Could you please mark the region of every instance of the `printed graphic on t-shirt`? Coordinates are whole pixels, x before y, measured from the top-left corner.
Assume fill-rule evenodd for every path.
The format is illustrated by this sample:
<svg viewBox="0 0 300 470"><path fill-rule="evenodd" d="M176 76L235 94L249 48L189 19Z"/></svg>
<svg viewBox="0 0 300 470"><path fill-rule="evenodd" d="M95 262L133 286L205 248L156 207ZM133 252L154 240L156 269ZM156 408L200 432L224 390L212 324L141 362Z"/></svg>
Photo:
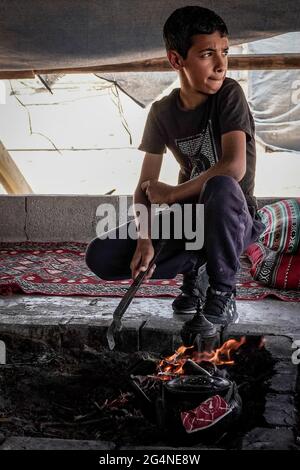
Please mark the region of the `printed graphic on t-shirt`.
<svg viewBox="0 0 300 470"><path fill-rule="evenodd" d="M216 164L217 160L214 149L214 145L211 138L211 137L208 125L205 130L196 135L180 139L175 139L175 142L181 153L186 157L188 157L192 165L192 169L190 179L194 178L204 171L208 169Z"/></svg>

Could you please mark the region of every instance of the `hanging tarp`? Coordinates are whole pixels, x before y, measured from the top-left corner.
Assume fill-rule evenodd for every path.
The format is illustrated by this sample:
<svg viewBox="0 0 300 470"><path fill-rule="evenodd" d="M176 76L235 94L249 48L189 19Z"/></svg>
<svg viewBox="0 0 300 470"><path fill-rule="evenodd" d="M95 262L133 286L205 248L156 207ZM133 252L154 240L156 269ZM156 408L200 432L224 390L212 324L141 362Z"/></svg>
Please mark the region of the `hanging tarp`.
<svg viewBox="0 0 300 470"><path fill-rule="evenodd" d="M142 72L136 73L130 72L132 73L123 73L109 74L110 73L96 74L106 80L117 83L120 89L134 100L138 104L143 107L147 106L176 80L177 76L176 72L166 72L162 73L150 72Z"/></svg>
<svg viewBox="0 0 300 470"><path fill-rule="evenodd" d="M233 44L239 44L292 31L300 31L300 2L293 0L226 0L204 1L156 0L4 0L0 0L0 70L16 70L47 69L111 64L159 57L165 54L162 38L162 27L169 14L178 7L192 4L196 4L213 9L222 16L228 26Z"/></svg>
<svg viewBox="0 0 300 470"><path fill-rule="evenodd" d="M256 130L256 134L270 149L277 150L300 151L300 70L265 71L262 70L258 71L249 71L248 92L250 105L252 109L255 120ZM267 53L276 53L283 50L287 52L296 53L300 53L300 33L291 33L248 44L248 49L250 53L260 54Z"/></svg>

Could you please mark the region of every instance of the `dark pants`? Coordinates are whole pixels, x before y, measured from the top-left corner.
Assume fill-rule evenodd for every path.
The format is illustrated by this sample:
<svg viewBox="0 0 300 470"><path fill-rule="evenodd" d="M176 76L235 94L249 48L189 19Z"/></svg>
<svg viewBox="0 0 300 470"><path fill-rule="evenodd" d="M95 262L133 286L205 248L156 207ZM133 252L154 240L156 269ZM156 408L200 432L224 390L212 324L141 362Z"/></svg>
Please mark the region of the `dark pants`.
<svg viewBox="0 0 300 470"><path fill-rule="evenodd" d="M156 263L156 269L152 277L154 279L173 279L177 274L189 272L205 263L210 285L216 290L229 291L235 287L235 277L240 265L239 258L248 245L256 241L263 228L262 223L250 214L244 195L239 185L231 176L216 176L208 180L198 200L200 204L204 204L204 247L199 250L185 250L186 239L177 240L173 239L168 240ZM136 248L136 240L129 238L125 239L95 238L88 246L86 254L86 262L89 268L99 277L106 280L121 280L131 278L130 264ZM154 249L158 241L153 239ZM117 238L119 228L115 228Z"/></svg>

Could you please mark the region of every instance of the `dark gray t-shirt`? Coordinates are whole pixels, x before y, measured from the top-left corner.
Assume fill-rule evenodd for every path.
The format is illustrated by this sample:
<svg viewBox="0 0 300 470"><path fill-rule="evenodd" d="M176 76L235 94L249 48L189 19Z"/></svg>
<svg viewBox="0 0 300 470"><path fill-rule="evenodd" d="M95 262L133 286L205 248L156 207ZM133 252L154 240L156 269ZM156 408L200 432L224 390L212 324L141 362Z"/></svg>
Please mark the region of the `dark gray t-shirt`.
<svg viewBox="0 0 300 470"><path fill-rule="evenodd" d="M249 206L256 206L256 201L253 196L256 158L254 121L242 89L234 79L226 78L218 92L207 99L205 103L192 110L187 110L182 107L179 96L179 89L175 89L167 96L152 104L146 123L142 140L139 149L149 153L160 154L165 153L167 146L174 155L180 166L180 170L178 182L181 183L195 177L212 166L222 158L221 135L231 131L241 130L246 133L246 146L247 162L246 173L240 184Z"/></svg>

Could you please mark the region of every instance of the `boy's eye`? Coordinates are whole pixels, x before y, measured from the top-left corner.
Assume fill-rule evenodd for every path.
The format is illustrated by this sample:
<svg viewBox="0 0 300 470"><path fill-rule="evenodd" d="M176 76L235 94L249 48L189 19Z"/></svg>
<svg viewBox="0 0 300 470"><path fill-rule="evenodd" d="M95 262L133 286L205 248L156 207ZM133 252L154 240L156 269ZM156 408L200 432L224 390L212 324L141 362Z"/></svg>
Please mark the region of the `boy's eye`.
<svg viewBox="0 0 300 470"><path fill-rule="evenodd" d="M203 58L210 57L212 54L212 52L208 52L210 51L204 53L200 56Z"/></svg>
<svg viewBox="0 0 300 470"><path fill-rule="evenodd" d="M213 52L212 51L208 51L206 52L201 54L201 58L207 58L212 56ZM225 51L223 51L223 55L226 56L228 55L229 51L227 50Z"/></svg>

